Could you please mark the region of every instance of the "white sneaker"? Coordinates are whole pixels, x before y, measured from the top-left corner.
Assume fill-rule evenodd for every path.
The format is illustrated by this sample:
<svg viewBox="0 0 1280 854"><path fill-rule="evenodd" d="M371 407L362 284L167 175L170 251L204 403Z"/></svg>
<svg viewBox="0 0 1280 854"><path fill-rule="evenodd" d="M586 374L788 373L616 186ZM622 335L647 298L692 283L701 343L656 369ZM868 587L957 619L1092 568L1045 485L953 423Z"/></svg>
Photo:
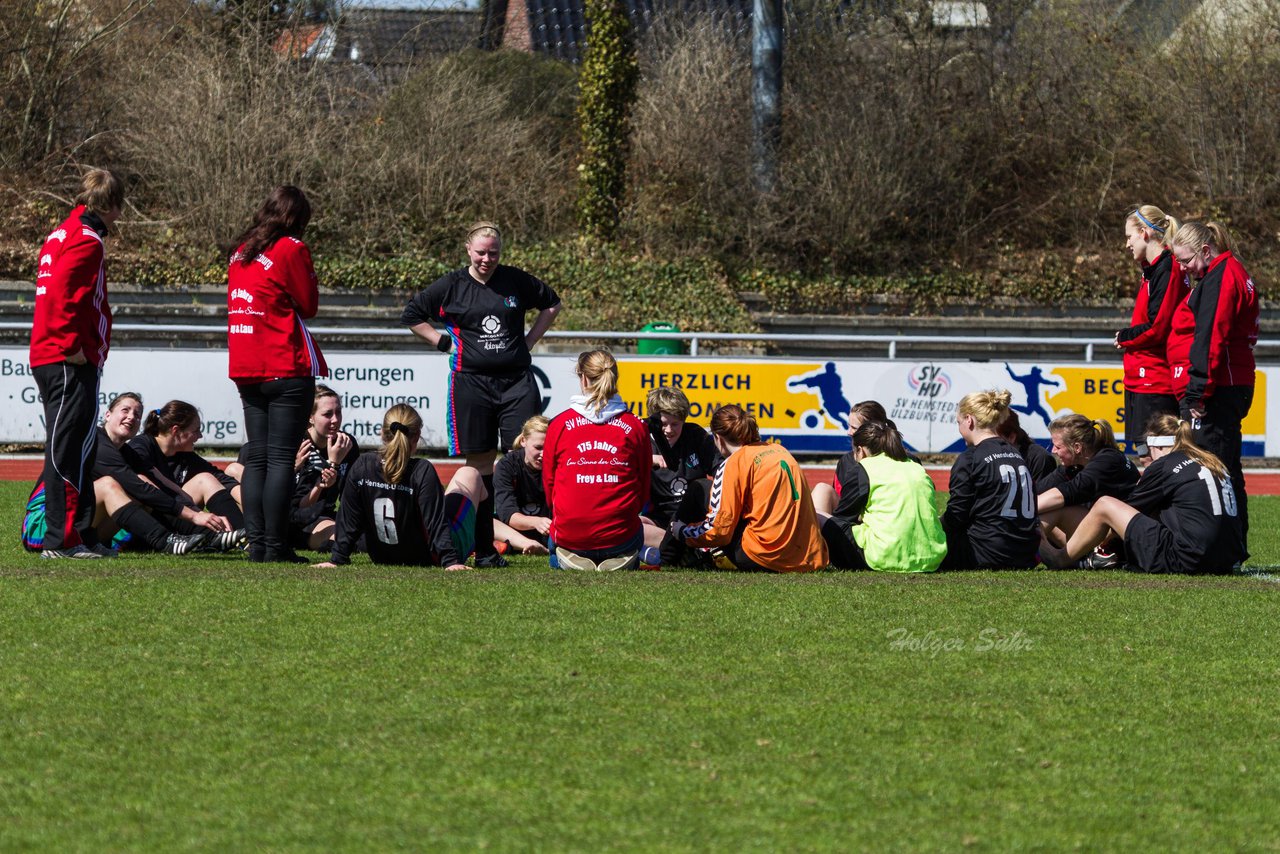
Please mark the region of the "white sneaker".
<svg viewBox="0 0 1280 854"><path fill-rule="evenodd" d="M88 548L81 544L65 549L43 549L40 554L42 559L104 559L102 555Z"/></svg>

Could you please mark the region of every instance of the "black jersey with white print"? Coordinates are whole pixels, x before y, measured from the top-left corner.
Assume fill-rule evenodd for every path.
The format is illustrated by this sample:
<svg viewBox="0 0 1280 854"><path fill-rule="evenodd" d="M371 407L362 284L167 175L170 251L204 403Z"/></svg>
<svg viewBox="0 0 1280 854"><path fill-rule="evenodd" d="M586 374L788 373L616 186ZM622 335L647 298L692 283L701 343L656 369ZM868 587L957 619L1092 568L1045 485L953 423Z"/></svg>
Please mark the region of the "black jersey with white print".
<svg viewBox="0 0 1280 854"><path fill-rule="evenodd" d="M1173 451L1147 466L1127 502L1133 508L1156 519L1173 533L1182 560L1189 571L1205 571L1229 569L1247 557L1232 479L1219 477L1181 451Z"/></svg>
<svg viewBox="0 0 1280 854"><path fill-rule="evenodd" d="M1039 537L1035 487L1031 472L1021 451L1001 438L993 436L965 449L958 457L950 473L948 504L940 520L949 540L959 537L966 538L976 567L985 568L1031 566L1038 547Z"/></svg>
<svg viewBox="0 0 1280 854"><path fill-rule="evenodd" d="M351 439L350 450L337 468L338 477L334 484L321 491L319 498L314 504L302 508L301 502L307 498L329 464L327 450L311 445L302 465L295 473L295 483L290 516L291 524L304 528L322 518L334 519L336 515L337 504L349 473L361 454L355 437L341 431Z"/></svg>
<svg viewBox="0 0 1280 854"><path fill-rule="evenodd" d="M339 505L331 561L339 565L347 563L362 533L370 556L377 563L409 565L452 565L461 562L455 550L445 509L444 491L434 467L426 460L411 458L400 484L391 484L383 476L381 454L369 453L361 456L351 468Z"/></svg>
<svg viewBox="0 0 1280 854"><path fill-rule="evenodd" d="M171 456L166 456L155 438L143 433L131 440L128 444L145 466L159 470L163 475L179 486L183 486L199 474L209 474L219 481L225 489L234 489L239 482L194 451L176 453Z"/></svg>
<svg viewBox="0 0 1280 854"><path fill-rule="evenodd" d="M1020 443L1016 446L1026 462L1033 480L1037 485L1037 494L1041 491L1038 485L1046 478L1052 475L1059 468L1058 459L1048 450L1029 438L1025 446Z"/></svg>
<svg viewBox="0 0 1280 854"><path fill-rule="evenodd" d="M111 477L121 486L130 498L151 510L176 517L180 515L184 507L192 505L192 500L180 491L172 491L161 481L154 483L153 466L142 458L132 446L125 444L118 448L111 442L104 429L99 427L97 431L97 451L92 473L95 480L102 477ZM139 475L149 475L149 480L143 480Z"/></svg>
<svg viewBox="0 0 1280 854"><path fill-rule="evenodd" d="M665 469L656 465L651 469L650 511L655 521L665 527L675 515L691 481L712 477L723 460L717 451L711 435L699 425L686 422L680 436L674 445L670 444L662 433L659 415L646 420L653 453L662 457L666 464Z"/></svg>
<svg viewBox="0 0 1280 854"><path fill-rule="evenodd" d="M501 375L518 373L530 367L531 356L525 341L525 316L527 311L548 309L561 301L552 289L535 277L517 268L500 264L486 284L473 279L467 267L448 273L415 296L402 312L401 323L411 327L423 322L443 324L452 341L450 368L455 371Z"/></svg>
<svg viewBox="0 0 1280 854"><path fill-rule="evenodd" d="M509 524L513 514L518 513L528 516L551 518L552 514L546 500L541 471L530 468L524 461L525 449L519 448L508 452L495 464L494 479L494 500L495 516L501 521Z"/></svg>
<svg viewBox="0 0 1280 854"><path fill-rule="evenodd" d="M1127 500L1139 478L1139 471L1131 460L1115 448L1107 446L1101 449L1083 466L1060 466L1055 472L1036 482L1036 493L1040 494L1057 487L1064 497L1065 506L1086 505L1105 495Z"/></svg>

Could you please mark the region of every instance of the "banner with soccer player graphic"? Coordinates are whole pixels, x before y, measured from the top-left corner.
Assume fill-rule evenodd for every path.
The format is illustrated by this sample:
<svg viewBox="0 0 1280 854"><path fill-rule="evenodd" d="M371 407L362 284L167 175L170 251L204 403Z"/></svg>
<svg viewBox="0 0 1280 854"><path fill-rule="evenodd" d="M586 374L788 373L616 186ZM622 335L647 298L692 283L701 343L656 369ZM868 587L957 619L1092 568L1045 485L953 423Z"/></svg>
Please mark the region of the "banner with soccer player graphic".
<svg viewBox="0 0 1280 854"><path fill-rule="evenodd" d="M784 444L795 453L842 453L848 450L848 415L855 402L879 400L912 449L918 452L957 452L964 447L955 425L959 402L968 392L986 389L1009 389L1022 426L1033 439L1049 444L1048 424L1061 415L1077 413L1110 421L1119 439L1125 435L1123 373L1121 367L1081 363L850 360L814 361L771 359L648 359L620 357L620 392L636 414L644 417L644 398L649 390L659 385L680 386L691 401L691 418L703 424L718 405L734 402L756 417L763 434ZM1243 425L1245 456L1280 455L1280 415L1268 419L1267 374L1278 369L1259 369L1253 406ZM1267 442L1267 423L1276 425L1276 435Z"/></svg>
<svg viewBox="0 0 1280 854"><path fill-rule="evenodd" d="M691 401L691 420L705 425L717 406L734 402L756 417L763 434L800 454L840 455L849 449L848 415L855 402L879 400L916 452L955 452L963 447L956 425L957 406L964 395L979 389L1009 389L1022 426L1032 438L1048 443L1048 424L1056 417L1074 412L1111 421L1118 438L1125 434L1122 368L1088 363L661 357L619 355L619 391L634 413L643 418L647 393L658 386L680 387ZM332 375L322 380L337 391L343 406L343 427L365 445L376 444L384 411L395 402L410 402L424 419L424 445L435 450L445 446L445 416L449 374L447 357L437 353L359 352L326 352ZM118 348L111 353L101 382L100 404L124 390L140 392L149 408L173 398L188 400L202 411L206 444L232 448L244 442L241 404L234 384L226 378L226 353L218 350L150 350ZM0 430L0 442L35 445L44 441L43 412L24 348L0 348ZM1268 377L1280 368L1259 369L1252 408L1243 425L1244 456L1280 456L1280 400L1273 404L1267 393ZM578 388L573 355L537 355L533 367L546 413L555 414L565 409Z"/></svg>

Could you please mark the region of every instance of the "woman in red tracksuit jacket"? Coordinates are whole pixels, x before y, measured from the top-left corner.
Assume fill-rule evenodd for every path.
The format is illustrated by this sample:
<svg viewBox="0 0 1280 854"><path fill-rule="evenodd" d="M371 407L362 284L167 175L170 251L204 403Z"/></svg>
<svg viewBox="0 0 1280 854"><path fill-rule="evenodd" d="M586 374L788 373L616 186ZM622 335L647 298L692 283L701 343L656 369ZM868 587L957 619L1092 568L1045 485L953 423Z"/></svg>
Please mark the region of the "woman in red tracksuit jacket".
<svg viewBox="0 0 1280 854"><path fill-rule="evenodd" d="M92 524L96 502L91 472L94 462L99 380L108 353L112 316L107 297L104 244L110 225L120 216L125 190L118 177L105 170L92 170L85 175L75 209L47 238L40 251L29 361L45 412L46 437L44 469L29 502L29 507L43 491L45 531L41 545L37 545L38 534L24 532L24 543L42 550L43 558L99 558L112 553L99 544Z"/></svg>
<svg viewBox="0 0 1280 854"><path fill-rule="evenodd" d="M1178 414L1178 402L1173 393L1171 372L1167 357L1167 346L1175 310L1187 294L1186 274L1177 263L1168 247L1178 228L1178 221L1152 205L1142 205L1130 213L1125 222L1126 247L1142 268L1142 279L1133 310L1130 326L1115 333L1115 346L1124 352L1125 430L1129 445L1139 457L1149 457L1145 442L1145 427L1153 417L1163 414Z"/></svg>
<svg viewBox="0 0 1280 854"><path fill-rule="evenodd" d="M1228 468L1237 498L1242 527L1247 536L1248 525L1247 504L1242 467L1242 421L1249 412L1254 395L1255 365L1253 351L1259 332L1259 311L1254 283L1238 259L1232 254L1230 237L1225 227L1218 223L1188 222L1180 227L1170 246L1178 262L1198 282L1175 314L1169 348L1175 392L1180 398L1180 417L1192 423L1195 444L1217 456Z"/></svg>
<svg viewBox="0 0 1280 854"><path fill-rule="evenodd" d="M312 211L304 193L294 186L279 186L264 201L230 257L228 279L228 343L231 378L237 383L243 406L247 439L242 456L244 467L241 487L245 523L252 561L300 561L290 547L288 527L295 455L307 428L314 397L315 377L327 375L327 365L303 321L316 315L318 307L318 286L309 251L301 239Z"/></svg>
<svg viewBox="0 0 1280 854"><path fill-rule="evenodd" d="M552 509L551 537L554 541L560 568L596 570L635 569L639 564L639 553L644 541L640 514L649 497L652 456L646 425L630 412L617 393L618 364L609 352L597 349L579 355L576 371L580 378L582 394L571 397L571 408L550 421L543 454L543 482L548 506Z"/></svg>

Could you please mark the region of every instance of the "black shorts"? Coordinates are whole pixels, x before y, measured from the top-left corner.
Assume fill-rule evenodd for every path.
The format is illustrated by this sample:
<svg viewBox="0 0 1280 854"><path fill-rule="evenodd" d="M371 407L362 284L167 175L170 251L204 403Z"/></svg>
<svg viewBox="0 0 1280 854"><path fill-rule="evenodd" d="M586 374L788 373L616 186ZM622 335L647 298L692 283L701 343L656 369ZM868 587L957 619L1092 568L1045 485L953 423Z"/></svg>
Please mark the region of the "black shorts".
<svg viewBox="0 0 1280 854"><path fill-rule="evenodd" d="M835 518L828 518L822 523L821 532L828 548L831 565L841 569L869 569L863 551L853 539L849 528Z"/></svg>
<svg viewBox="0 0 1280 854"><path fill-rule="evenodd" d="M526 420L540 412L541 396L531 371L525 371L517 374L500 376L465 372L451 372L446 416L450 454L455 456L491 451L500 446L504 450L512 446Z"/></svg>
<svg viewBox="0 0 1280 854"><path fill-rule="evenodd" d="M1140 514L1131 519L1126 530L1124 541L1129 567L1145 572L1158 573L1170 572L1181 573L1193 573L1203 571L1198 567L1188 566L1181 552L1178 548L1172 531L1154 518Z"/></svg>
<svg viewBox="0 0 1280 854"><path fill-rule="evenodd" d="M1178 399L1171 394L1152 394L1136 392L1126 389L1124 394L1125 408L1125 435L1128 446L1137 455L1145 457L1148 453L1145 440L1145 433L1148 422L1156 415L1162 414L1179 415Z"/></svg>
<svg viewBox="0 0 1280 854"><path fill-rule="evenodd" d="M946 532L946 538L947 552L939 568L943 570L971 569L988 568L986 567L979 567L977 562L967 528Z"/></svg>

